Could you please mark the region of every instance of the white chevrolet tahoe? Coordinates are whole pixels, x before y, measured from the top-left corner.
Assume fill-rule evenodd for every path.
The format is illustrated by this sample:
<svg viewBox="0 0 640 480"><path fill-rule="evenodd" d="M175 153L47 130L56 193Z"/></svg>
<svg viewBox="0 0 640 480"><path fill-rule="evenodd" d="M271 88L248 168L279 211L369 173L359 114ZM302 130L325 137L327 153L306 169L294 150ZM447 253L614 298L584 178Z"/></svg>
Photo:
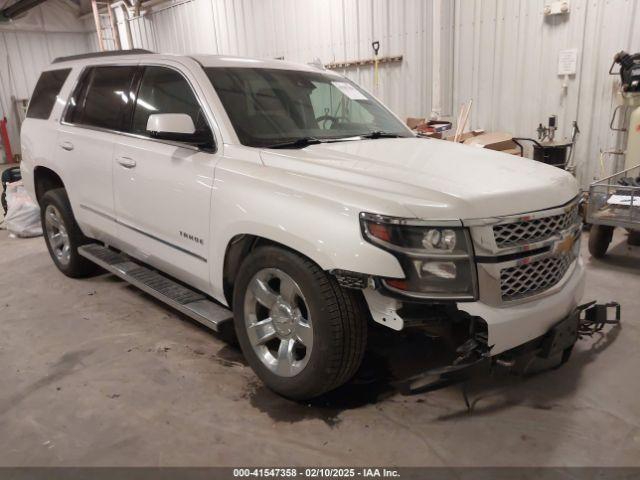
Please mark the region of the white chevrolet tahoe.
<svg viewBox="0 0 640 480"><path fill-rule="evenodd" d="M575 331L575 312L583 293L583 266L578 254L581 226L577 210L578 185L569 173L542 163L445 141L416 137L395 115L362 88L340 75L309 66L284 62L219 56L172 56L133 51L58 58L39 77L21 133L24 183L41 208L46 244L56 266L68 277L88 276L99 266L123 278L214 330L233 315L236 334L246 359L264 383L286 397L301 399L320 395L350 380L362 361L369 327L377 322L393 330L416 328L455 339L456 365L471 365L483 358L497 362L528 346L540 349L554 335L552 351L568 355L575 340L560 342L556 330L569 319Z"/></svg>

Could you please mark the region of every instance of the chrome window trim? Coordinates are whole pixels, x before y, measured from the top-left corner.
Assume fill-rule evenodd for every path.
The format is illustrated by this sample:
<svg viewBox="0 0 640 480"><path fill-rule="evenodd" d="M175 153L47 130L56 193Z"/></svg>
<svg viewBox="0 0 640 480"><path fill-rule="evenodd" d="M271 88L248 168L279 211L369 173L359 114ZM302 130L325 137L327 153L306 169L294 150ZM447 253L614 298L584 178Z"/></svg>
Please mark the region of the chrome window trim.
<svg viewBox="0 0 640 480"><path fill-rule="evenodd" d="M126 137L150 141L180 148L191 150L195 152L200 152L212 154L218 150L209 150L183 143L168 140L156 139L142 135L125 132L98 127L89 126L87 125L67 123L65 122L63 125L87 130L113 134Z"/></svg>
<svg viewBox="0 0 640 480"><path fill-rule="evenodd" d="M102 63L88 64L83 66L76 76L73 86L71 89L59 121L61 125L119 135L127 137L141 139L172 146L180 147L199 152L214 154L217 153L219 143L215 131L212 127L212 120L205 107L207 103L203 101L192 83L179 68L169 65L157 62L143 63L108 63ZM106 67L112 66L119 67L143 67L152 66L168 68L175 71L185 79L205 116L205 119L212 135L214 144L213 149L205 149L180 142L157 139L148 136L117 130L108 129L89 125L77 124L65 121L66 115L70 105L71 99L78 86L80 80L87 68Z"/></svg>

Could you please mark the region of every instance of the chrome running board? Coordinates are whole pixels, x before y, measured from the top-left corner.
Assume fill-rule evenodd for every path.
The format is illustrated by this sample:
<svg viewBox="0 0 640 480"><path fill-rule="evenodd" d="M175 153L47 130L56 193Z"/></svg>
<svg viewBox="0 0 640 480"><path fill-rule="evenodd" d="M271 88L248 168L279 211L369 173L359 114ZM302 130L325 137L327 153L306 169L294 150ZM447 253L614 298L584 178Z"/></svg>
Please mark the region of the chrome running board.
<svg viewBox="0 0 640 480"><path fill-rule="evenodd" d="M225 307L209 299L203 294L180 284L156 271L137 263L130 258L99 244L88 244L78 248L78 253L108 271L166 304L213 330L218 331L222 322L232 319L232 312Z"/></svg>

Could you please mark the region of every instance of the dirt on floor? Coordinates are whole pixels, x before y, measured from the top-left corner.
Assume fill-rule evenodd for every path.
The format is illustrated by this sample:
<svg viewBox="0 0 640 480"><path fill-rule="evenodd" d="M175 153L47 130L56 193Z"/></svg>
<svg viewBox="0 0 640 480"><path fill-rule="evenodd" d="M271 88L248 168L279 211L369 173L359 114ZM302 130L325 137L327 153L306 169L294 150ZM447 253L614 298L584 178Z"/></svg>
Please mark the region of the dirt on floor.
<svg viewBox="0 0 640 480"><path fill-rule="evenodd" d="M423 336L380 331L374 333L364 366L353 381L341 389L311 403L296 403L283 399L263 387L245 363L229 332L215 335L112 276L104 274L87 280L72 280L57 272L41 239L10 239L5 230L0 233L0 466L104 466L333 465L526 466L640 465L640 314L640 248L627 246L624 234L617 231L610 253L604 260L592 260L586 252L587 233L583 240L583 255L588 272L585 300L620 301L623 309L623 326L579 343L570 362L557 370L541 364L532 365L527 376L498 372L467 385L472 409L466 408L460 385L410 397L400 392L395 381L404 374L434 363L443 355L442 345Z"/></svg>

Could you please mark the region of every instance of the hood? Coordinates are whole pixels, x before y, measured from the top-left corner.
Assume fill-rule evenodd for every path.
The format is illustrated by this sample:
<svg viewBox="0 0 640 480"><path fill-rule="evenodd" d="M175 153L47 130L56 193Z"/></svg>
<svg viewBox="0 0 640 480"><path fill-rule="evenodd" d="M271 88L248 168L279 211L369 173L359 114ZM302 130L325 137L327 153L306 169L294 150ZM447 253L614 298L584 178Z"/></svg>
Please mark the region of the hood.
<svg viewBox="0 0 640 480"><path fill-rule="evenodd" d="M578 193L577 183L570 174L560 169L539 162L485 149L442 140L418 138L401 138L397 139L358 140L314 145L298 150L263 150L260 154L265 165L283 169L298 175L311 176L333 184L348 186L380 199L400 203L418 218L437 219L469 219L518 214L559 206L573 199Z"/></svg>

